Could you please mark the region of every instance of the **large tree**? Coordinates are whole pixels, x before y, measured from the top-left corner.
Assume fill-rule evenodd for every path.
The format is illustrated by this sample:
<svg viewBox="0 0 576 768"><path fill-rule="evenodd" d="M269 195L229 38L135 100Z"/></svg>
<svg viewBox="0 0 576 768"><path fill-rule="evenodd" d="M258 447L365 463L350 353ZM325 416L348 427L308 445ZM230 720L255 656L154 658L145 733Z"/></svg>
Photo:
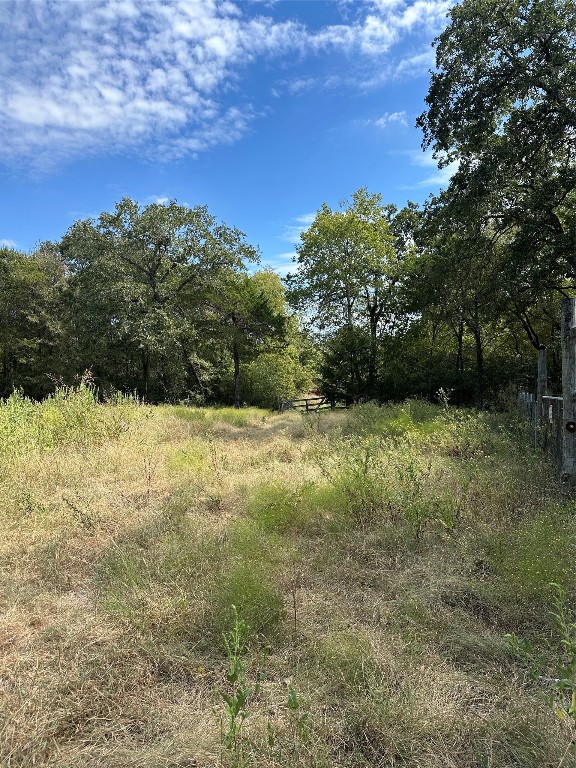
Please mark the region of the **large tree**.
<svg viewBox="0 0 576 768"><path fill-rule="evenodd" d="M360 189L336 211L323 204L310 228L301 234L301 242L297 249L297 269L287 280L293 305L303 311L311 324L328 342L333 341L338 350L336 355L350 373L340 385L347 392L337 392L353 399L376 396L377 357L379 336L397 315L397 285L400 277L396 240L390 226L390 219L395 210L383 204L380 195L368 193L366 189Z"/></svg>
<svg viewBox="0 0 576 768"><path fill-rule="evenodd" d="M420 317L438 328L438 341L445 346L446 328L452 340L451 362L446 366L447 386L456 388L456 396L461 399L473 395L477 406L482 407L489 382L488 369L496 351L509 344L511 327L518 324L517 305L526 301L521 281L507 274L507 262L506 247L482 220L470 212L468 216L454 216L451 194L452 189L427 202L425 221L418 234L420 248L417 257L411 262L407 290L408 308L419 313ZM471 386L471 368L473 372L473 386Z"/></svg>
<svg viewBox="0 0 576 768"><path fill-rule="evenodd" d="M427 102L428 108L418 120L424 132L424 147L431 147L442 165L456 160L460 165L451 183L454 218L481 218L486 228L506 238L507 272L516 275L535 296L550 287L563 289L576 281L576 4L571 0L464 0L450 11L450 24L436 41L436 71L432 76Z"/></svg>
<svg viewBox="0 0 576 768"><path fill-rule="evenodd" d="M64 279L64 267L54 248L47 243L30 255L8 248L0 248L0 282L2 286L2 300L0 304L0 398L9 395L14 388L22 388L29 396L40 397L52 390L54 380L59 378L63 372L59 350L62 334L60 318L60 300Z"/></svg>
<svg viewBox="0 0 576 768"><path fill-rule="evenodd" d="M155 204L141 208L135 201L126 198L116 205L114 213L102 213L97 220L77 221L63 238L61 248L69 269L69 301L78 368L91 368L101 384L133 389L150 399L161 400L184 396L203 390L202 371L202 349L206 342L199 332L209 298L223 288L230 274L242 274L248 261L257 261L257 251L246 243L244 234L219 222L203 207L186 208L173 202L166 206Z"/></svg>
<svg viewBox="0 0 576 768"><path fill-rule="evenodd" d="M208 293L206 320L203 327L205 335L210 337L217 344L224 344L231 353L233 374L233 400L235 407L240 407L243 401L241 382L241 364L254 360L260 352L276 342L283 342L288 319L286 312L285 290L278 275L268 270L258 271L249 275L228 269L219 288Z"/></svg>

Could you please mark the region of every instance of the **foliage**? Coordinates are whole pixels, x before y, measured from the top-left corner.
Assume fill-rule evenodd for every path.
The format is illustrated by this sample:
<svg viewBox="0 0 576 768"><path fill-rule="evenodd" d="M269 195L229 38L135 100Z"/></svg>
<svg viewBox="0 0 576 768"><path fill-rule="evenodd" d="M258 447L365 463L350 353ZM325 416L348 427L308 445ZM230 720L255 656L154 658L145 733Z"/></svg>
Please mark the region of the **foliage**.
<svg viewBox="0 0 576 768"><path fill-rule="evenodd" d="M246 649L246 645L250 632L249 628L245 622L239 618L236 606L232 605L233 625L229 631L223 633L224 646L228 661L228 670L226 676L229 690L222 690L221 695L226 706L227 726L223 741L230 757L231 768L242 768L249 763L242 732L244 721L249 715L248 704L251 698L259 693L260 685L258 680L254 686L249 686L242 657Z"/></svg>
<svg viewBox="0 0 576 768"><path fill-rule="evenodd" d="M400 278L399 259L389 221L395 211L393 207L383 205L381 195L370 195L365 188L353 194L352 201L342 203L343 211L333 211L324 203L309 229L301 234L301 243L297 248L298 271L287 278L293 305L309 313L315 325L329 337L337 335L346 350L345 359L349 361L352 384L349 396L356 401L360 396L372 396L375 385L378 343L378 337L383 328L392 323L397 312L397 284ZM358 343L358 336L363 330L367 333L368 342L364 350Z"/></svg>
<svg viewBox="0 0 576 768"><path fill-rule="evenodd" d="M260 407L273 409L277 408L280 401L293 399L309 391L313 385L312 372L300 362L298 349L293 345L289 345L281 352L263 352L253 361L242 368L243 390L244 399L248 404Z"/></svg>
<svg viewBox="0 0 576 768"><path fill-rule="evenodd" d="M198 391L203 395L208 387L202 376L206 354L199 334L198 321L211 295L222 290L224 279L245 269L245 261L257 260L257 253L245 241L243 233L218 222L205 207L188 208L172 202L167 206L153 204L141 209L135 201L126 198L116 205L114 213L102 213L98 219L76 222L63 238L61 248L70 272L67 294L77 365L92 369L99 383L122 389L134 389L151 400L170 399Z"/></svg>
<svg viewBox="0 0 576 768"><path fill-rule="evenodd" d="M233 402L236 408L242 405L241 362L245 359L255 358L260 350L265 352L273 345L284 346L283 341L289 320L286 311L284 289L278 276L271 271L265 270L251 275L238 275L232 272L226 275L224 285L210 299L210 307L214 311L216 324L211 335L220 340L227 337L232 357L233 389ZM227 330L223 335L222 326ZM261 401L252 404L261 405Z"/></svg>
<svg viewBox="0 0 576 768"><path fill-rule="evenodd" d="M64 282L64 265L49 244L43 244L38 251L29 256L5 247L0 248L0 280L2 287L2 303L0 307L0 397L8 397L15 388L24 389L29 396L42 397L50 391L52 386L49 376L56 377L63 373L60 353L63 329L58 310L60 297Z"/></svg>
<svg viewBox="0 0 576 768"><path fill-rule="evenodd" d="M290 399L312 387L317 354L310 340L301 329L297 317L288 313L285 289L277 275L269 270L262 270L249 275L237 276L227 282L224 294L213 298L214 326L207 331L215 337L228 338L232 364L220 380L217 391L221 400L235 403L236 408L244 404L276 409L280 399ZM222 323L227 331L222 332Z"/></svg>
<svg viewBox="0 0 576 768"><path fill-rule="evenodd" d="M444 165L453 160L459 164L447 191L438 197L429 213L436 223L444 221L443 245L452 238L461 254L471 251L472 258L462 257L462 266L474 279L468 282L468 301L480 290L481 326L495 320L499 306L514 318L534 346L549 340L539 337L538 321L542 300L548 298L551 290L564 290L574 284L575 198L575 145L576 101L574 52L576 47L574 5L570 2L520 0L516 2L467 0L451 9L449 25L436 41L437 70L432 76L427 100L428 108L418 121L424 131L424 147L432 146L437 159ZM464 318L471 328L476 324L467 309ZM459 285L449 280L452 296Z"/></svg>
<svg viewBox="0 0 576 768"><path fill-rule="evenodd" d="M544 654L536 650L528 639L519 637L514 633L510 633L506 637L511 649L518 658L528 666L532 679L551 687L554 693L553 699L556 715L561 719L570 719L573 728L576 724L576 618L567 601L566 591L559 584L551 583L552 594L550 615L554 622L560 649L554 648L552 643L548 643L548 653ZM542 668L546 662L546 656L552 657L552 666L548 665L547 674L542 674ZM575 754L573 737L569 742L566 753Z"/></svg>

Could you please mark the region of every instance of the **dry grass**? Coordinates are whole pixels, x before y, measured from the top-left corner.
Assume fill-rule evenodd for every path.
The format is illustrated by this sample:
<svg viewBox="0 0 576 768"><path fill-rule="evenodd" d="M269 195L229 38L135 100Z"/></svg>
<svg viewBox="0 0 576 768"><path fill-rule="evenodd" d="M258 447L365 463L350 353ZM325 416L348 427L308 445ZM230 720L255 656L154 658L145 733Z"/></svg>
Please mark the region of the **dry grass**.
<svg viewBox="0 0 576 768"><path fill-rule="evenodd" d="M569 766L570 724L557 719L541 685L530 681L503 638L506 632L522 629L535 640L552 637L545 580L560 551L572 562L574 529L564 505L556 502L552 529L534 523L551 508L552 485L548 470L516 447L506 431L488 419L413 404L402 409L367 409L351 414L324 414L306 421L296 414L273 415L251 409L243 412L133 406L121 429L106 435L101 426L108 417L119 422L118 412L102 405L98 431L69 434L57 444L11 452L0 480L0 696L0 764L9 768L56 766L68 768L209 768L234 764L234 755L223 748L222 722L226 664L220 633L228 627L233 602L254 631L245 660L248 682L261 678L261 691L250 700L244 736L246 765L437 768L556 768ZM553 529L560 537L536 570L530 558ZM501 547L507 536L521 542L517 559L508 560ZM553 571L574 595L572 567ZM290 690L298 693L299 710L286 707ZM300 715L306 714L306 729L297 726Z"/></svg>

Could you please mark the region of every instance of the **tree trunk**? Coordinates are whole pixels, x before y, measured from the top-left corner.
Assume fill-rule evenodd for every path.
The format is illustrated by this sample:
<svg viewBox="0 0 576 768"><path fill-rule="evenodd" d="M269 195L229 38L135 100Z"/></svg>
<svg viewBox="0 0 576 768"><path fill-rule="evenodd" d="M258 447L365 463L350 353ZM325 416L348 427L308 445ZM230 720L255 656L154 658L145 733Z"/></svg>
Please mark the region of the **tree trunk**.
<svg viewBox="0 0 576 768"><path fill-rule="evenodd" d="M353 308L354 300L346 293L346 324L348 329L350 345L350 357L351 361L353 378L356 383L356 391L353 398L354 402L358 401L363 388L362 385L362 378L359 365L357 343L355 329L353 322Z"/></svg>
<svg viewBox="0 0 576 768"><path fill-rule="evenodd" d="M141 354L142 369L144 384L144 398L146 399L148 394L149 372L149 356L146 350L142 349Z"/></svg>
<svg viewBox="0 0 576 768"><path fill-rule="evenodd" d="M479 409L482 409L484 404L484 357L481 330L479 326L475 325L471 329L473 334L475 343L476 365L476 404Z"/></svg>
<svg viewBox="0 0 576 768"><path fill-rule="evenodd" d="M238 343L236 339L234 339L232 345L234 368L234 408L241 408L240 372L240 360Z"/></svg>
<svg viewBox="0 0 576 768"><path fill-rule="evenodd" d="M168 366L167 361L165 355L162 354L160 357L160 378L164 392L164 399L169 400L171 387L170 382L170 378L168 372Z"/></svg>
<svg viewBox="0 0 576 768"><path fill-rule="evenodd" d="M456 370L459 374L463 374L463 345L464 323L462 320L460 320L457 332L457 347L456 366Z"/></svg>
<svg viewBox="0 0 576 768"><path fill-rule="evenodd" d="M186 368L188 373L188 377L193 379L198 386L203 400L206 401L206 395L205 388L203 384L196 368L190 357L188 351L183 343L180 344ZM190 385L192 382L186 382Z"/></svg>
<svg viewBox="0 0 576 768"><path fill-rule="evenodd" d="M377 326L378 322L376 316L376 311L371 310L369 315L370 329L370 344L368 366L368 371L367 388L369 396L372 397L375 395L376 364L377 352Z"/></svg>

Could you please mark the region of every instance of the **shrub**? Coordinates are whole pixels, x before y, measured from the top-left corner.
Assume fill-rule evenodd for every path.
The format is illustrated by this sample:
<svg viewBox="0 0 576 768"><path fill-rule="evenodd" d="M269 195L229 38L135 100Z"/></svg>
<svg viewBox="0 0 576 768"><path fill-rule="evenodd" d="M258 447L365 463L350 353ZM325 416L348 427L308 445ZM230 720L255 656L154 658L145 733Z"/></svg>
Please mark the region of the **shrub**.
<svg viewBox="0 0 576 768"><path fill-rule="evenodd" d="M225 565L224 570L216 581L211 599L212 618L210 622L219 635L230 624L230 605L236 606L238 615L255 633L269 638L277 632L279 625L285 614L283 597L279 589L274 583L274 576L271 569L263 568L261 563L243 560L239 562Z"/></svg>

